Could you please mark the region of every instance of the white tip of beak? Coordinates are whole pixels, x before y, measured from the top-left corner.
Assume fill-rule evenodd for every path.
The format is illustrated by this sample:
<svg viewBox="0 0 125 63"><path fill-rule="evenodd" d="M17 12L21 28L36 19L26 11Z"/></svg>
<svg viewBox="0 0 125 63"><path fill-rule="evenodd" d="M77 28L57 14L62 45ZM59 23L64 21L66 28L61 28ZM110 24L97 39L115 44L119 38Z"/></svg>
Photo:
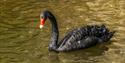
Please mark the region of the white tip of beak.
<svg viewBox="0 0 125 63"><path fill-rule="evenodd" d="M40 29L41 29L45 26L42 25L40 25Z"/></svg>

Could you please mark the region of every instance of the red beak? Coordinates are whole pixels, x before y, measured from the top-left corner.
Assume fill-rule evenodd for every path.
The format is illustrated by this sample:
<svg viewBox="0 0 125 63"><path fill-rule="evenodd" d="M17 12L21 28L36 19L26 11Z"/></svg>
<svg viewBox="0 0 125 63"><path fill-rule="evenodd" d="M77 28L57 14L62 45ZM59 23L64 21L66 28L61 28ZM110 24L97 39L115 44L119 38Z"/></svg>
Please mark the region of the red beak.
<svg viewBox="0 0 125 63"><path fill-rule="evenodd" d="M43 28L44 27L45 19L40 19L40 28Z"/></svg>

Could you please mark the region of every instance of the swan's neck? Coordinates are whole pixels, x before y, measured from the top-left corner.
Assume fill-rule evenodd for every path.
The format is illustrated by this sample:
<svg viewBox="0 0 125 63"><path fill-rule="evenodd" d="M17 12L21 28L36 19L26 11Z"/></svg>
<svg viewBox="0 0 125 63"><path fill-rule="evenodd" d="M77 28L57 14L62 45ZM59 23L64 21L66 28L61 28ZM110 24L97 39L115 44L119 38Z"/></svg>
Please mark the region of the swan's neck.
<svg viewBox="0 0 125 63"><path fill-rule="evenodd" d="M54 16L50 16L52 17L47 17L49 18L52 25L52 30L51 41L49 45L49 49L57 49L58 36L59 34L57 22Z"/></svg>

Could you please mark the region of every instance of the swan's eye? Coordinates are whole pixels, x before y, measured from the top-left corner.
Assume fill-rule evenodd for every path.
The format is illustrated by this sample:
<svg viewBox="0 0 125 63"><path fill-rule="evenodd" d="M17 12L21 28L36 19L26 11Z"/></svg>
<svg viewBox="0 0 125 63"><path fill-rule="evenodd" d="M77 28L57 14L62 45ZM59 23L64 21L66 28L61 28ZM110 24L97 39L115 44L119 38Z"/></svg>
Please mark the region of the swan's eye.
<svg viewBox="0 0 125 63"><path fill-rule="evenodd" d="M40 16L40 18L45 18L42 16Z"/></svg>
<svg viewBox="0 0 125 63"><path fill-rule="evenodd" d="M40 18L44 18L43 14L40 14Z"/></svg>
<svg viewBox="0 0 125 63"><path fill-rule="evenodd" d="M45 18L43 16L40 18Z"/></svg>

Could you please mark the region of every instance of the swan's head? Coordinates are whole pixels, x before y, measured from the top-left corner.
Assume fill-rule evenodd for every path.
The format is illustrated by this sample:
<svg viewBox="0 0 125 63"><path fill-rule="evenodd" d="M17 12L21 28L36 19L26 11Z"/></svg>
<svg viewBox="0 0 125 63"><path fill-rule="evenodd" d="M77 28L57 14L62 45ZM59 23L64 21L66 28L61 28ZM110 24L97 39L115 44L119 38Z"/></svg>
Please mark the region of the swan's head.
<svg viewBox="0 0 125 63"><path fill-rule="evenodd" d="M52 13L49 11L46 10L40 14L40 28L43 28L44 26L44 24L47 18L49 18L50 22L51 21L56 25L56 20ZM54 20L55 22L53 22Z"/></svg>
<svg viewBox="0 0 125 63"><path fill-rule="evenodd" d="M39 25L40 29L44 27L44 24L48 16L47 17L47 12L44 12L40 14L40 27Z"/></svg>

